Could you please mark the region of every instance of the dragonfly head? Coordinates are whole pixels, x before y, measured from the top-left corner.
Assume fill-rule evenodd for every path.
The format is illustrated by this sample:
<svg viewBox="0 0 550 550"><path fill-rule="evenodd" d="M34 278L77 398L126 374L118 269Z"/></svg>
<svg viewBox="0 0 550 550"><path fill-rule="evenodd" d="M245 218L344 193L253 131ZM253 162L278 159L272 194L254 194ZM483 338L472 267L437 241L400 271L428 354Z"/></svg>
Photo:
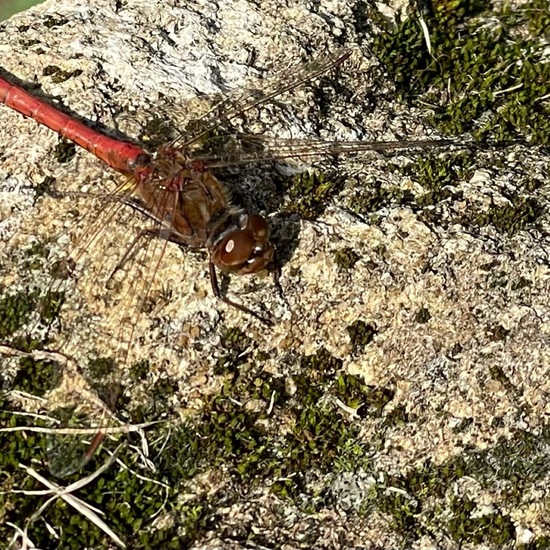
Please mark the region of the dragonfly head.
<svg viewBox="0 0 550 550"><path fill-rule="evenodd" d="M269 240L269 228L266 220L258 214L252 214L241 217L240 227L232 230L225 234L222 239L213 246L211 254L211 260L221 271L236 273L242 275L256 273L264 269L272 261L274 254L274 247Z"/></svg>

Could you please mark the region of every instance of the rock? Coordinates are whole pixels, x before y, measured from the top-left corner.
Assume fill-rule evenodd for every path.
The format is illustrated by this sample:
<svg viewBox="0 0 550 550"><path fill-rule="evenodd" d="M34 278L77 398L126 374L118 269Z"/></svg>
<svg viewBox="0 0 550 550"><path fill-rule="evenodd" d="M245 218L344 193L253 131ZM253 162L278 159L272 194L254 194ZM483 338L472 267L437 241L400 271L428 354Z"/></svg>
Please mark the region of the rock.
<svg viewBox="0 0 550 550"><path fill-rule="evenodd" d="M270 219L283 264L280 296L269 277L231 278L229 295L256 311L265 311L276 320L273 329L213 298L205 255L183 251L159 239L145 242L110 291L105 283L137 232L149 223L136 211L104 197L124 180L88 153L78 149L63 163L57 135L3 106L0 110L0 292L10 296L36 290L64 291L65 302L48 347L72 356L80 381L91 357L115 357L119 379L130 385L129 402L144 404L161 381L170 381L170 393L154 399L165 404L168 416L204 410L227 383L235 389L232 404L266 403L274 439L297 428L304 380L324 392L317 409L330 410L336 424L357 429L347 444L371 445L365 479L379 483L379 498L370 501L374 511L350 525L336 502L316 503L316 515L309 516L295 501L278 500L268 489L282 478L304 475L304 487L329 487L327 465L305 458L315 472L283 470L234 494L215 514L217 523L197 533L192 548L229 548L224 540L244 540L252 532L261 532L260 541L286 540L284 548L393 547L401 537L389 527L381 502L418 502L409 489L388 490L388 479L430 465L432 472L468 453L491 453L520 433L537 434L544 430L550 389L548 188L542 186L524 194L525 181L547 182L549 155L526 144L489 148L355 154L348 157L308 159L299 168L305 190L312 174L324 176L308 191L320 201L301 216L304 191L292 192L292 179L269 162L225 170L218 176ZM275 75L288 83L300 64L353 47L353 56L336 70L234 120L235 128L277 137L349 140L437 139L441 136L426 122L429 109L402 104L392 81L370 49L376 32L383 32L372 23L369 34L358 23L371 14L362 2L209 1L48 2L1 24L2 67L26 87L107 132L155 145L161 133L175 126L180 132L220 95L245 87L263 87ZM467 165L445 188L427 190L414 171L423 160ZM359 413L350 421L330 400L338 377L350 373L367 382L356 401L339 400ZM70 277L52 281L52 267L71 250L75 266ZM495 489L494 510L519 511ZM209 464L229 485L234 467ZM131 380L132 365L149 361L143 379ZM18 333L45 330L34 315ZM228 383L240 368L248 389ZM363 343L356 330L359 320L372 331ZM452 492L453 479L441 478L442 490ZM541 532L535 519L521 533ZM282 399L288 380L297 391ZM341 486L339 499L356 501ZM322 434L305 434L303 446ZM343 252L354 261L339 265ZM472 142L468 136L457 136L459 143ZM434 542L423 532L422 545ZM188 382L203 379L202 389ZM4 361L17 370L15 358ZM192 480L185 489L194 495Z"/></svg>

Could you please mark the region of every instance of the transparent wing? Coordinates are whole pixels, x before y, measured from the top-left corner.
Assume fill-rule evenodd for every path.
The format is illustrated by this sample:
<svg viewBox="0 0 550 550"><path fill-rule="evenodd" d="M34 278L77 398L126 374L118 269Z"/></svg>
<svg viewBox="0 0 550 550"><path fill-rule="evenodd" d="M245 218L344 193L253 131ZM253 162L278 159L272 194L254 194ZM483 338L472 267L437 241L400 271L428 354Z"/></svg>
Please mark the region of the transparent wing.
<svg viewBox="0 0 550 550"><path fill-rule="evenodd" d="M317 139L293 139L273 138L265 136L237 134L233 136L221 136L210 140L208 146L213 152L199 153L193 156L193 160L201 163L205 168L214 168L274 160L312 158L326 156L338 156L351 153L366 151L376 151L380 152L407 149L439 147L458 145L456 141L447 139L384 141L336 141Z"/></svg>
<svg viewBox="0 0 550 550"><path fill-rule="evenodd" d="M91 304L99 297L99 310L102 320L96 329L111 340L111 355L87 364L84 370L86 381L93 393L90 399L85 399L87 389L79 388L79 407L64 421L65 425L72 423L97 428L95 435L88 435L84 440L70 436L56 437L48 451L50 471L60 477L65 477L81 469L91 458L104 437L102 429L120 424L116 417L118 400L121 396L123 373L135 358L132 352L133 345L139 334L140 323L145 322L142 312L154 289L156 275L164 257L170 234L170 220L168 216L174 209L173 203L174 194L165 189L157 188L151 207L152 212L145 221L143 215L137 215L128 208L143 213L132 206L135 188L131 180L122 182L115 193L97 200L104 206L102 217L106 217L105 222L99 225L100 234L92 244L88 239L72 252L80 258L84 247L87 256L101 254L96 273L82 273L78 284L82 293L92 288L92 295L87 302ZM116 224L121 229L120 224L127 226L121 230L126 233L111 261L104 259L107 241L112 239ZM84 405L94 401L94 395L96 403L95 409L90 409ZM110 227L109 233L103 231L107 221ZM90 251L91 244L98 250Z"/></svg>
<svg viewBox="0 0 550 550"><path fill-rule="evenodd" d="M320 57L309 63L291 70L287 69L285 73L262 81L262 89L241 89L230 95L193 123L196 130L186 131L185 135L181 135L174 140L172 145L184 149L188 148L191 144L214 132L221 125L226 124L236 117L287 92L291 91L337 67L350 57L354 51L347 49L339 52L335 55L330 57ZM289 71L293 77L289 80Z"/></svg>
<svg viewBox="0 0 550 550"><path fill-rule="evenodd" d="M148 322L141 313L155 288L154 280L166 248L170 222L166 217L175 208L167 202L175 195L159 187L155 196L154 215L146 218L127 207L135 193L135 183L125 177L116 188L97 193L67 192L42 201L42 219L64 215L62 203L69 203L76 219L61 228L69 247L59 249L55 257L44 259L42 269L45 288L27 315L29 322L12 335L5 335L6 351L23 348L20 357L28 357L34 365L34 347L61 349L68 359L64 361L60 354L52 355L56 373L49 376L43 406L52 427L51 433L45 436L45 457L52 474L58 477L67 477L81 470L92 457L104 438L105 428L120 427L121 422L117 419L126 371L134 359L132 348L142 326ZM158 239L142 233L146 225L156 230ZM61 312L51 312L55 300L64 300ZM36 284L29 275L31 288ZM156 218L165 220L165 228ZM54 234L60 235L58 223ZM4 354L0 349L0 363Z"/></svg>

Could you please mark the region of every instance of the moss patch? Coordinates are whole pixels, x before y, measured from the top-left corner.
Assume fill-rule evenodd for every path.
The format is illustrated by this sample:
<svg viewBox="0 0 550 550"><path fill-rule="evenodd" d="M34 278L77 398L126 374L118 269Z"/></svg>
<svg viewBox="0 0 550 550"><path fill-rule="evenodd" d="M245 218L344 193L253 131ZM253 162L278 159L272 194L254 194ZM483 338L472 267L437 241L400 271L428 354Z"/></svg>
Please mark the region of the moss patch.
<svg viewBox="0 0 550 550"><path fill-rule="evenodd" d="M340 270L351 270L360 258L359 254L352 249L348 247L336 251L334 255L334 260L336 264Z"/></svg>
<svg viewBox="0 0 550 550"><path fill-rule="evenodd" d="M76 154L76 145L72 142L62 138L61 137L58 143L55 148L54 156L56 160L60 163L69 163Z"/></svg>
<svg viewBox="0 0 550 550"><path fill-rule="evenodd" d="M41 297L39 291L29 291L10 294L3 292L0 287L0 342L10 340L13 334L23 327L28 321L33 311L38 311L40 318L40 322L49 325L57 319L63 300L63 294L58 292L51 292L45 297ZM40 342L27 336L28 337L18 337L12 344L16 347L23 350L30 350L42 346L46 342Z"/></svg>
<svg viewBox="0 0 550 550"><path fill-rule="evenodd" d="M426 462L424 466L405 475L388 477L383 484L378 485L376 497L369 500L368 514L375 508L390 517L393 528L401 534L405 540L412 541L435 532L443 532L460 544L486 544L496 548L503 548L515 541L515 528L510 517L500 511L499 506L504 505L508 508L524 500L530 487L547 476L548 444L550 440L550 429L545 429L536 435L518 430L511 439L503 439L494 447L485 451L467 450L461 455L438 466ZM456 482L462 478L477 480L481 487L495 495L494 505L485 508L469 498L455 496ZM464 430L477 429L470 422L463 426Z"/></svg>
<svg viewBox="0 0 550 550"><path fill-rule="evenodd" d="M77 77L81 75L83 71L78 69L71 71L65 71L56 66L50 65L43 69L43 75L52 77L52 81L56 83L60 83L70 79L70 78Z"/></svg>
<svg viewBox="0 0 550 550"><path fill-rule="evenodd" d="M353 347L353 351L356 353L363 351L365 347L372 342L377 332L376 328L362 320L357 320L349 326L346 329L350 337L351 343Z"/></svg>
<svg viewBox="0 0 550 550"><path fill-rule="evenodd" d="M500 141L528 138L532 143L548 145L550 141L550 112L547 104L539 99L549 94L550 78L550 64L543 62L544 36L548 36L548 4L546 0L534 0L512 8L506 4L499 12L495 12L489 0L434 0L434 15L426 20L434 55L428 53L422 32L416 18L412 17L392 32L380 32L375 41L374 50L386 66L404 99L412 102L433 105L435 109L431 122L445 133L453 135L471 132L479 139L491 138Z"/></svg>
<svg viewBox="0 0 550 550"><path fill-rule="evenodd" d="M0 341L5 340L25 324L31 313L36 307L38 300L38 295L35 291L29 293L5 294L0 300Z"/></svg>
<svg viewBox="0 0 550 550"><path fill-rule="evenodd" d="M359 188L349 206L360 215L371 215L371 221L376 221L372 215L384 208L406 207L417 213L420 219L428 223L446 227L450 224L458 223L469 228L493 227L499 232L511 236L535 224L546 208L535 192L545 183L536 179L517 182L514 189L506 191L506 195L501 202L486 207L470 202L456 186L462 182L466 182L473 176L475 169L475 158L463 152L449 152L441 154L430 153L403 167L389 165L388 167L421 186L423 190L414 192L396 187ZM466 208L460 207L461 202L469 202Z"/></svg>
<svg viewBox="0 0 550 550"><path fill-rule="evenodd" d="M314 490L312 483L333 472L356 470L367 461L367 444L359 439L359 426L343 416L333 402L336 397L351 407L366 405L371 415L377 416L393 394L380 389L366 387L359 379L339 372L342 362L321 349L317 354L301 358L299 373L289 382L264 372L261 366L251 362L224 371L226 382L219 393L209 398L200 414L183 425L165 442L163 427L151 436L150 456L156 466L155 472L141 472L138 459L130 448L123 451L121 457L125 464L156 480L167 484L168 488L162 489L115 465L95 482L79 491L79 497L105 511L111 527L133 548L174 547L190 544L204 529L210 528L211 511L221 504L227 505L244 493L267 482L273 492L302 506L311 506ZM0 433L0 443L7 443L8 455L0 458L0 469L7 474L10 487L39 488L17 465L19 461L28 462L28 456L42 456L42 469L46 469L43 448L50 445L50 440L40 435L24 438ZM60 543L69 548L77 548L87 544L99 548L106 547L106 537L60 501L45 510L44 517L52 525L64 525ZM182 503L175 497L197 473L224 471L232 484L221 494L214 493L207 499L199 495ZM36 500L17 494L1 495L5 521L18 521L31 515L38 505ZM30 528L30 537L44 548L51 544L50 536L41 521ZM169 517L168 527L159 530L149 527L148 521L162 506ZM225 342L233 341L238 346L247 344L239 330L231 329ZM25 419L4 413L8 424L25 423ZM81 475L93 471L90 463ZM104 459L97 455L94 467ZM2 526L0 536L10 531ZM65 482L75 481L76 477L71 475Z"/></svg>
<svg viewBox="0 0 550 550"><path fill-rule="evenodd" d="M513 523L509 517L503 515L496 510L492 510L486 513L474 515L477 507L473 502L466 498L454 498L450 507L454 517L447 524L447 528L452 539L459 543L466 542L472 544L491 544L500 548L509 543L515 540L515 528Z"/></svg>
<svg viewBox="0 0 550 550"><path fill-rule="evenodd" d="M334 378L341 365L340 361L322 350L317 354L302 358L300 374L288 382L263 372L261 368L251 363L242 366L229 377L221 393L210 400L199 418L193 420L192 425L182 429L174 440L174 452L178 453L177 461L181 469L180 479L188 477L200 469L224 466L239 485L270 481L272 490L279 495L295 498L306 490L309 480L334 469L354 467L361 456L365 457L365 444L354 440L358 433L356 427L341 416L331 403L330 395L346 400L350 406L355 406L361 398L368 399L378 407L379 399L370 396L356 378L343 375Z"/></svg>
<svg viewBox="0 0 550 550"><path fill-rule="evenodd" d="M122 451L121 460L135 470L169 486L162 489L115 465L91 485L79 491L79 497L107 512L110 526L133 548L174 547L189 544L216 525L212 515L219 506L229 506L260 486L268 486L279 498L288 499L305 511L320 510L328 504L338 506L338 501L330 497L330 484L340 472L367 473L378 481L366 494L356 513L364 517L376 512L384 515L405 545L439 531L460 544L487 544L502 548L515 539L515 529L510 518L499 509L500 504L512 505L525 497L530 487L547 475L549 433L530 434L523 431L485 451L466 450L461 456L437 466L428 461L421 467L400 475L385 476L373 468L369 455L383 443L383 433L367 442L360 435L362 422L380 422L380 432L410 420L407 414L385 414L395 395L389 387L367 387L360 379L341 372L342 362L321 348L316 354L300 358L297 374L283 379L267 373L251 360L221 374L226 380L220 392L208 398L203 410L165 438L165 428L158 428L149 434L151 460L155 463L156 471L141 471L139 457L129 448ZM0 470L5 473L3 491L7 487L39 488L16 464L43 456L43 446L48 444L41 435L16 436L0 433L0 443L9 451L0 458ZM52 525L64 525L61 542L69 549L92 541L96 548L107 547L106 537L59 501L45 511L45 519ZM30 516L39 504L19 494L0 495L3 522L20 520ZM497 496L492 508L484 508L470 498L456 496L456 483L466 476ZM198 474L224 478L223 489L211 491L208 496L194 492L184 503L175 496L188 490ZM38 521L30 530L31 538L46 548L50 542L48 531ZM162 505L166 521L162 528L153 527L149 519ZM362 421L349 419L336 404L336 400L357 410ZM26 419L3 413L6 425L24 424ZM243 335L234 328L228 338L242 344ZM100 454L84 472L91 472L104 458ZM476 430L475 424L465 422L460 430ZM2 526L0 536L9 531Z"/></svg>
<svg viewBox="0 0 550 550"><path fill-rule="evenodd" d="M12 387L13 390L21 391L37 397L42 397L55 384L56 374L56 370L52 361L37 361L29 357L19 359L19 368Z"/></svg>
<svg viewBox="0 0 550 550"><path fill-rule="evenodd" d="M314 172L310 173L304 172L297 175L290 179L286 179L282 180L282 192L286 194L287 199L284 208L287 212L299 214L302 219L308 220L312 220L318 217L330 203L330 199L336 195L341 189L343 182L342 180L331 178L324 174L319 172Z"/></svg>
<svg viewBox="0 0 550 550"><path fill-rule="evenodd" d="M469 180L473 174L473 169L471 156L463 152L441 155L430 153L416 159L414 163L404 168L402 173L421 185L427 191L415 197L415 204L420 208L432 206L451 197L457 197L457 192L452 188L460 182Z"/></svg>
<svg viewBox="0 0 550 550"><path fill-rule="evenodd" d="M44 19L44 26L49 29L56 27L62 26L68 23L69 23L69 19L58 16L59 17L51 16L46 16Z"/></svg>
<svg viewBox="0 0 550 550"><path fill-rule="evenodd" d="M498 205L494 205L486 211L478 212L473 212L463 217L463 223L480 227L491 225L500 232L512 235L524 229L535 222L544 211L544 207L539 201L534 198L522 196L517 196L509 203Z"/></svg>

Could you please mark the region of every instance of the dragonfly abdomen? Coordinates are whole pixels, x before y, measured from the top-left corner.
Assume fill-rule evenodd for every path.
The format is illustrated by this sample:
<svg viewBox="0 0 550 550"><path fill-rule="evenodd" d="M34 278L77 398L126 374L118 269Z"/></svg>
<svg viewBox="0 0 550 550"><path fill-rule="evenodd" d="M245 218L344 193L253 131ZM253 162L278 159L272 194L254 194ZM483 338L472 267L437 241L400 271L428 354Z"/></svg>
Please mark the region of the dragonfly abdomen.
<svg viewBox="0 0 550 550"><path fill-rule="evenodd" d="M22 88L0 77L0 101L9 107L47 127L80 146L90 152L116 170L125 173L131 172L136 165L143 163L143 159L147 158L147 153L140 147L131 143L115 139L105 135L89 127L53 106L27 92Z"/></svg>

